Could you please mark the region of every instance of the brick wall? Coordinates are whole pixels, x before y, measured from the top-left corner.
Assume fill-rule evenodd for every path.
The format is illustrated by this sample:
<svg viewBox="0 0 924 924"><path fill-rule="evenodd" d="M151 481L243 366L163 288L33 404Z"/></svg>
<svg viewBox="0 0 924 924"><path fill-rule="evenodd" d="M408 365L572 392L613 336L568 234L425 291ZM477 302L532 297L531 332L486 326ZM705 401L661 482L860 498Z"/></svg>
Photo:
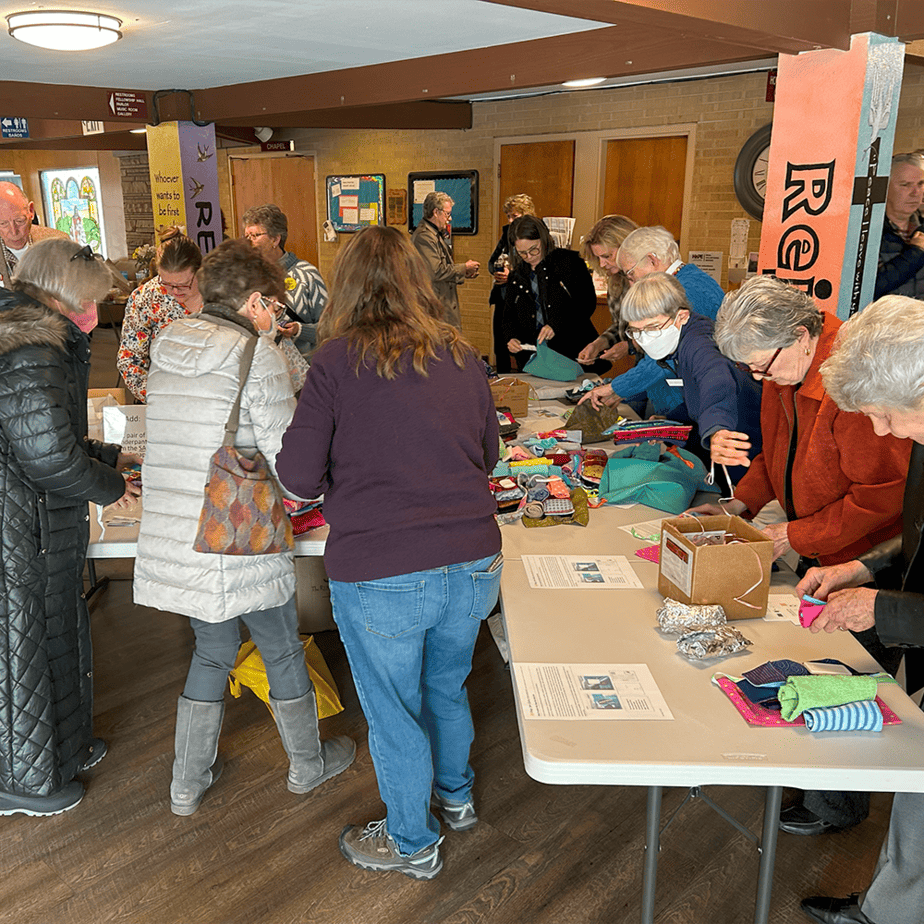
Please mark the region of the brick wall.
<svg viewBox="0 0 924 924"><path fill-rule="evenodd" d="M125 222L127 254L131 255L135 248L141 245L154 243L154 227L148 159L147 153L120 154L123 203L125 215Z"/></svg>

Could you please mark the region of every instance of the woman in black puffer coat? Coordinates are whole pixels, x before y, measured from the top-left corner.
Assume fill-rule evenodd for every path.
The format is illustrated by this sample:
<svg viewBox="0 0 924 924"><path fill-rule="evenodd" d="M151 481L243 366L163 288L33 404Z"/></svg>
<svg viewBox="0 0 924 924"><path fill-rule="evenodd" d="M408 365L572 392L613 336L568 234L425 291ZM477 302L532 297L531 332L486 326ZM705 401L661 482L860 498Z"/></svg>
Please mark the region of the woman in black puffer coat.
<svg viewBox="0 0 924 924"><path fill-rule="evenodd" d="M105 504L128 498L128 490L118 468L133 457L122 456L118 447L87 439L87 390L90 364L89 331L96 322L96 301L110 289L109 272L89 251L66 239L52 239L33 245L19 263L12 289L0 289L0 612L0 814L54 814L76 806L84 792L74 774L99 760L106 746L92 737L92 664L88 610L82 592L82 575L89 535L88 501Z"/></svg>

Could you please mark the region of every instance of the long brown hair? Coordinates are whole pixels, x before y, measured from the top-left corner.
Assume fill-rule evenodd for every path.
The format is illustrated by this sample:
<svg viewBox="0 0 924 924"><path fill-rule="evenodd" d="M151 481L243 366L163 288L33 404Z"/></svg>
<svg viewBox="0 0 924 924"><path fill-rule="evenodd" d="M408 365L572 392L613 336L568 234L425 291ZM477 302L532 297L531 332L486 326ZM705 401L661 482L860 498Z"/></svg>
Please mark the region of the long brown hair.
<svg viewBox="0 0 924 924"><path fill-rule="evenodd" d="M438 349L446 348L460 369L475 352L454 327L444 321L444 307L434 293L428 269L410 240L394 227L371 226L357 233L340 252L334 262L329 303L318 323L318 343L344 337L354 352L357 375L361 366L374 364L377 375L391 380L405 370L404 359L410 353L414 371L426 377L429 363L437 358Z"/></svg>

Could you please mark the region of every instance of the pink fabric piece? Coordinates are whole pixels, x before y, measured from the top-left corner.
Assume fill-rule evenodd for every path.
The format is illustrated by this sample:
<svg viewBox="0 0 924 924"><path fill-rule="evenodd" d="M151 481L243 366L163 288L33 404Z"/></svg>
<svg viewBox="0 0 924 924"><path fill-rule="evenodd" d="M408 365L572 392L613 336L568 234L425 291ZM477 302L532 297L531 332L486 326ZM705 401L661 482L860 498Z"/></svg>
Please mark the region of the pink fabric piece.
<svg viewBox="0 0 924 924"><path fill-rule="evenodd" d="M635 555L650 562L656 563L660 563L660 545L655 544L641 548L635 551Z"/></svg>
<svg viewBox="0 0 924 924"><path fill-rule="evenodd" d="M778 711L769 709L752 703L745 698L734 682L724 676L715 681L749 725L768 727L793 727L804 726L805 722L802 715L794 721L787 721L783 719ZM883 725L893 725L902 724L902 720L877 696L875 701L883 713Z"/></svg>
<svg viewBox="0 0 924 924"><path fill-rule="evenodd" d="M326 524L323 514L322 508L318 507L311 510L295 515L291 517L292 527L294 535L300 535L312 529L317 528Z"/></svg>

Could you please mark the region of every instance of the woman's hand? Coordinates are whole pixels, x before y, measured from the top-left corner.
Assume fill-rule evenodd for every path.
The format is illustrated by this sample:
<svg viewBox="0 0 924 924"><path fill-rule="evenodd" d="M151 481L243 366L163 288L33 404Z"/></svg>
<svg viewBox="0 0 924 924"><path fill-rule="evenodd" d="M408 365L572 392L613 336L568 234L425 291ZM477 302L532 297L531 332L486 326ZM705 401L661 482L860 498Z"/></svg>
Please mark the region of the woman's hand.
<svg viewBox="0 0 924 924"><path fill-rule="evenodd" d="M119 452L118 459L116 465L116 470L121 473L131 466L135 465L139 466L143 464L143 459L139 455L132 453L127 453Z"/></svg>
<svg viewBox="0 0 924 924"><path fill-rule="evenodd" d="M595 410L599 410L603 406L615 406L619 401L619 396L615 394L609 384L603 384L592 389L586 393L578 402L579 405L589 400L592 406Z"/></svg>
<svg viewBox="0 0 924 924"><path fill-rule="evenodd" d="M726 465L740 465L748 467L750 462L747 452L751 447L751 443L747 434L723 429L715 432L709 437L710 456L714 463Z"/></svg>
<svg viewBox="0 0 924 924"><path fill-rule="evenodd" d="M517 353L523 351L523 347L520 341L515 338L511 338L508 342L507 347L509 352L513 353Z"/></svg>
<svg viewBox="0 0 924 924"><path fill-rule="evenodd" d="M770 524L764 527L760 530L773 542L773 560L779 559L793 549L788 541L788 522Z"/></svg>
<svg viewBox="0 0 924 924"><path fill-rule="evenodd" d="M279 332L282 337L288 339L295 339L301 331L302 325L298 322L290 321L278 327Z"/></svg>
<svg viewBox="0 0 924 924"><path fill-rule="evenodd" d="M509 276L509 269L496 270L492 275L494 280L497 284L502 285L506 284Z"/></svg>
<svg viewBox="0 0 924 924"><path fill-rule="evenodd" d="M588 365L594 362L604 349L606 345L605 341L601 338L597 338L582 349L577 357L577 361L583 365Z"/></svg>
<svg viewBox="0 0 924 924"><path fill-rule="evenodd" d="M689 514L716 515L739 515L747 510L746 506L742 501L733 498L729 502L722 504L704 503L688 509L685 513Z"/></svg>
<svg viewBox="0 0 924 924"><path fill-rule="evenodd" d="M540 330L537 339L537 345L551 339L555 336L554 330L548 325L544 325Z"/></svg>
<svg viewBox="0 0 924 924"><path fill-rule="evenodd" d="M602 353L599 358L604 360L615 361L628 355L629 346L627 342L623 341L617 343Z"/></svg>
<svg viewBox="0 0 924 924"><path fill-rule="evenodd" d="M856 588L872 580L872 574L858 559L843 563L829 566L810 568L796 587L795 592L800 598L807 594L826 601L831 593L848 588Z"/></svg>
<svg viewBox="0 0 924 924"><path fill-rule="evenodd" d="M875 624L875 601L878 590L863 587L836 591L831 594L825 606L809 628L814 633L824 630L829 633L839 630L849 630L860 632L870 628Z"/></svg>
<svg viewBox="0 0 924 924"><path fill-rule="evenodd" d="M121 498L116 501L110 506L122 509L132 506L141 495L141 487L129 480L125 481L125 491Z"/></svg>

